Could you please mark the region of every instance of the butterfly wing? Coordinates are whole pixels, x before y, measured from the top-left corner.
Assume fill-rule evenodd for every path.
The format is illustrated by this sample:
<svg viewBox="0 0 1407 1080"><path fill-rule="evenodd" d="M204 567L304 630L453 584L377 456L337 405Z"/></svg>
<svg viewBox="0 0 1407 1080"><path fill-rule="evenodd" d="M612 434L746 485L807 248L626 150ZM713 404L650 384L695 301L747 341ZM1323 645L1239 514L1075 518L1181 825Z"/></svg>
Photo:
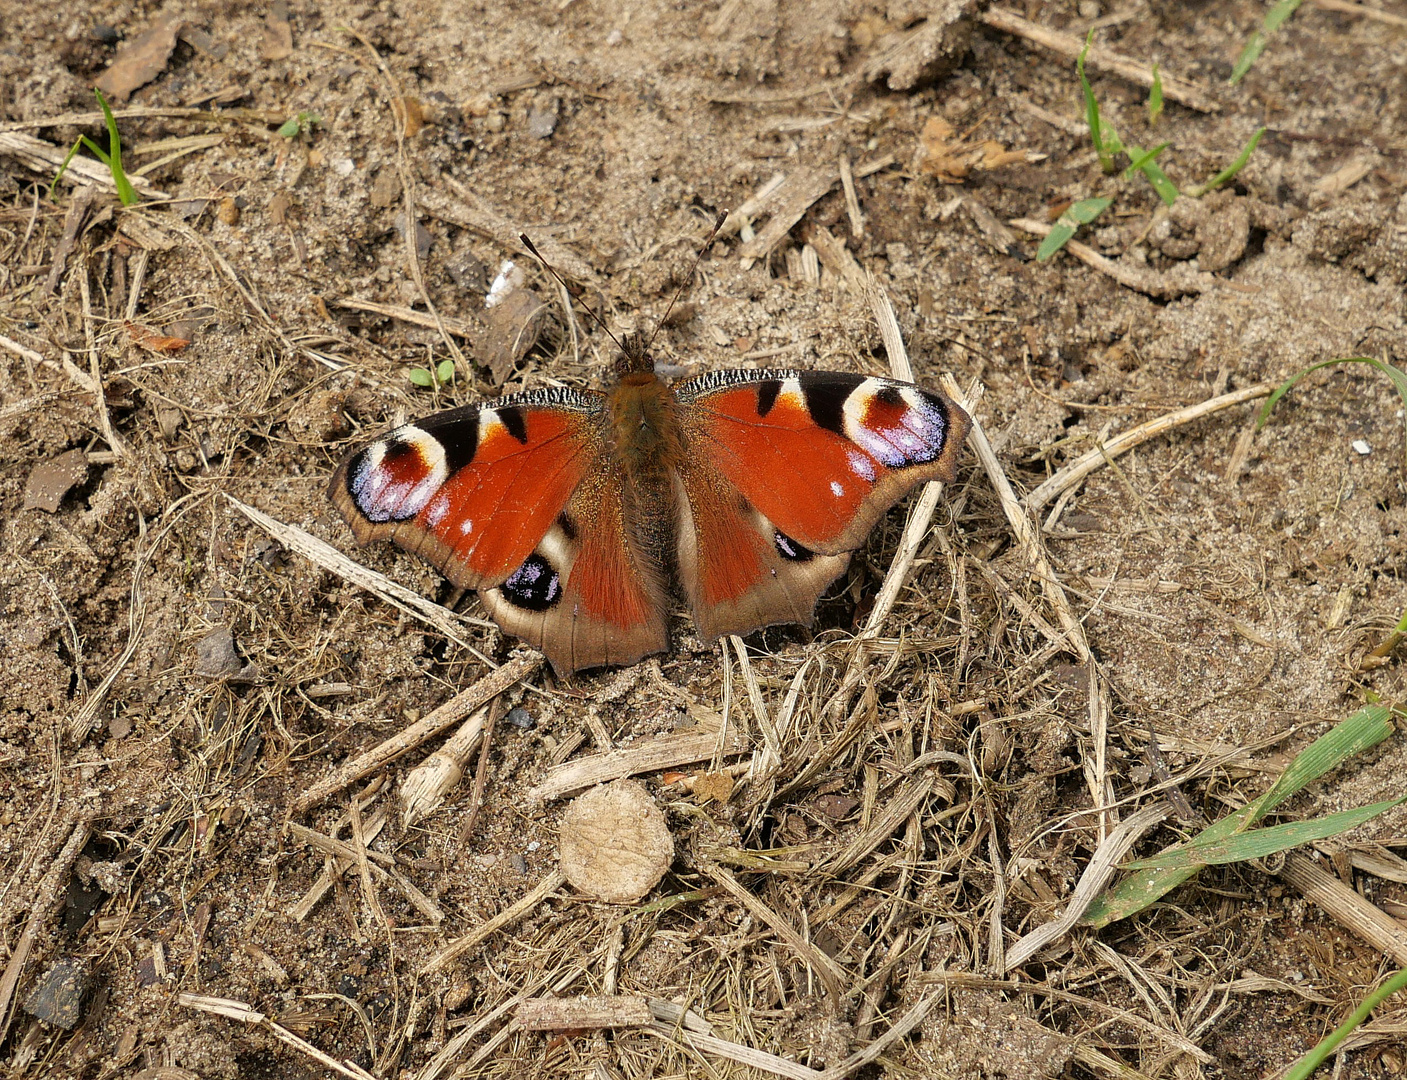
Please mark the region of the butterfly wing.
<svg viewBox="0 0 1407 1080"><path fill-rule="evenodd" d="M440 413L397 429L347 458L333 475L328 494L361 543L384 538L431 563L456 585L477 590L500 627L542 649L560 673L606 664L629 663L668 646L663 595L657 572L633 545L624 523L622 481L606 447L603 396L553 388Z"/></svg>
<svg viewBox="0 0 1407 1080"><path fill-rule="evenodd" d="M930 480L950 481L971 420L947 396L906 383L846 373L778 371L710 373L675 386L690 451L679 471L681 518L678 552L681 577L702 633L708 638L783 622L811 623L817 598L844 568L880 517L917 484Z"/></svg>

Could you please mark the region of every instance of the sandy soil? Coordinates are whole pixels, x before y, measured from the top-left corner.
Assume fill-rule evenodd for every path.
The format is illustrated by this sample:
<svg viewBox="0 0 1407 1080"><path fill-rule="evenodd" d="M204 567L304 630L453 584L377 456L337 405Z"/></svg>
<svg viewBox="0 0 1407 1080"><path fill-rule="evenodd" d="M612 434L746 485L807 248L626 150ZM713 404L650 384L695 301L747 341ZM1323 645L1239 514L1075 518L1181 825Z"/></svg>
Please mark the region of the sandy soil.
<svg viewBox="0 0 1407 1080"><path fill-rule="evenodd" d="M957 4L573 2L387 5L32 5L6 0L0 10L0 817L4 1058L12 1076L135 1077L764 1076L787 1075L1264 1077L1290 1064L1407 959L1406 811L1300 850L1396 923L1396 953L1341 926L1342 909L1305 898L1282 858L1210 868L1147 911L1099 930L1075 929L1009 973L1003 951L1062 912L1106 831L1174 782L1193 814L1212 821L1265 791L1295 753L1365 703L1403 696L1400 656L1364 663L1407 608L1403 404L1381 372L1358 363L1310 375L1258 430L1256 389L1335 356L1405 361L1407 8L1385 3L1390 19L1303 6L1239 85L1226 78L1265 9L1255 4L1029 4L1020 15L1188 81L1194 108L1173 99L1150 127L1145 87L1091 65L1103 113L1184 191L1211 178L1264 126L1247 166L1222 190L1165 208L1142 175L1103 174L1087 134L1073 61ZM479 681L515 647L429 569L385 544L358 550L324 493L340 456L395 421L524 386L599 385L613 350L530 260L518 321L493 321L482 298L525 230L616 329L656 326L678 284L689 288L654 349L673 371L776 365L882 372L889 366L861 275L871 271L896 308L918 381L981 389L976 415L1018 497L1121 431L1237 390L1252 398L1156 435L1032 510L1048 570L1018 541L988 473L970 451L876 640L856 646L905 527L896 509L822 604L816 626L753 634L745 654L702 644L681 615L672 654L629 670L558 679L539 666L500 698L486 759L473 752L444 803L407 824L401 784L443 735L303 806L315 784ZM540 796L560 765L700 736L727 750L641 776L671 826L676 857L644 904L596 904L557 878L557 828L571 790ZM89 182L45 190L54 170L20 156L103 136L90 88L151 27L150 66L119 103L124 162L160 194L127 211ZM1280 809L1291 820L1400 796L1407 749L1395 734ZM509 1022L519 1001L551 993L654 998L655 1025L541 1033ZM239 503L334 546L419 596L458 607L429 625L249 520ZM1114 202L1081 237L1114 273L1061 254L1043 263L1023 219L1046 225L1072 200L1101 194ZM1401 1075L1403 1012L1386 1005L1340 1066L1344 1078ZM1172 814L1133 849L1151 855L1197 827ZM266 1021L222 1017L188 994L245 1003ZM407 376L448 358L458 374L432 391ZM690 263L719 210L735 212L690 279ZM730 1063L723 1044L778 1057Z"/></svg>

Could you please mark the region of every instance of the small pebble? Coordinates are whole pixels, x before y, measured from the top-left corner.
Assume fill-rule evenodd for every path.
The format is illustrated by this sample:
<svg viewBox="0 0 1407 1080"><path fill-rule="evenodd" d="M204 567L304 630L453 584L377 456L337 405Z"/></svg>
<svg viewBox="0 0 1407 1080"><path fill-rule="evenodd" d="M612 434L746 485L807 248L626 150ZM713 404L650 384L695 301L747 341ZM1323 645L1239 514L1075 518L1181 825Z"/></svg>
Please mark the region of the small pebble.
<svg viewBox="0 0 1407 1080"><path fill-rule="evenodd" d="M1371 455L1371 446L1364 440L1359 439L1352 442L1352 447L1359 455L1366 456Z"/></svg>
<svg viewBox="0 0 1407 1080"><path fill-rule="evenodd" d="M514 707L506 716L507 722L524 731L532 730L536 726L536 722L526 709L519 707Z"/></svg>

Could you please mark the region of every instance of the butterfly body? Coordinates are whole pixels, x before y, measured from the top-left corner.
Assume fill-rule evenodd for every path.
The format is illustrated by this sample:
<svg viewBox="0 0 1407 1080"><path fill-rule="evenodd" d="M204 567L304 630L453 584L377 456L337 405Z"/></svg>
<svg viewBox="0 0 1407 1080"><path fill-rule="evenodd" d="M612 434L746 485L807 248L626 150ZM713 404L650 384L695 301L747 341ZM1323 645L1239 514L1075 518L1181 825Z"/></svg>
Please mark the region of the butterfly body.
<svg viewBox="0 0 1407 1080"><path fill-rule="evenodd" d="M541 648L560 672L631 663L669 646L668 612L676 596L691 608L700 633L707 639L785 622L811 623L818 595L840 574L882 513L920 481L951 478L970 420L945 396L905 383L837 372L718 371L670 385L659 379L638 340L631 339L616 364L616 378L607 391L555 389L528 392L437 414L395 430L344 460L332 478L329 495L362 543L385 538L428 560L458 586L477 589L488 611L503 629Z"/></svg>

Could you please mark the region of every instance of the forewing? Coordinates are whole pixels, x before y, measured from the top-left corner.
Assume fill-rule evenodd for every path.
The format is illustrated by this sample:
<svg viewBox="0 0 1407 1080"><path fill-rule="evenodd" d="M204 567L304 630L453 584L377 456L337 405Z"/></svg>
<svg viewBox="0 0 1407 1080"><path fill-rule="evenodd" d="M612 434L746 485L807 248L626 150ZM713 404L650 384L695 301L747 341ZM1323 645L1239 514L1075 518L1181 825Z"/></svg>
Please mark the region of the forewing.
<svg viewBox="0 0 1407 1080"><path fill-rule="evenodd" d="M971 422L961 408L944 396L906 383L839 372L724 372L711 373L676 386L689 450L679 470L681 517L677 552L681 579L701 632L708 638L779 623L811 623L817 598L846 567L850 556L889 507L921 481L953 480L956 458Z"/></svg>
<svg viewBox="0 0 1407 1080"><path fill-rule="evenodd" d="M971 423L964 411L945 395L904 382L845 373L780 371L751 372L722 371L692 379L674 388L683 406L691 454L702 456L786 537L817 553L838 554L858 548L879 518L917 484L930 480L953 481L958 454Z"/></svg>
<svg viewBox="0 0 1407 1080"><path fill-rule="evenodd" d="M458 586L478 589L488 611L503 629L542 649L560 673L607 664L627 663L668 646L660 573L632 549L625 526L621 480L603 435L602 396L553 388L436 414L395 430L343 461L331 480L329 495L361 543L384 538L427 560Z"/></svg>

